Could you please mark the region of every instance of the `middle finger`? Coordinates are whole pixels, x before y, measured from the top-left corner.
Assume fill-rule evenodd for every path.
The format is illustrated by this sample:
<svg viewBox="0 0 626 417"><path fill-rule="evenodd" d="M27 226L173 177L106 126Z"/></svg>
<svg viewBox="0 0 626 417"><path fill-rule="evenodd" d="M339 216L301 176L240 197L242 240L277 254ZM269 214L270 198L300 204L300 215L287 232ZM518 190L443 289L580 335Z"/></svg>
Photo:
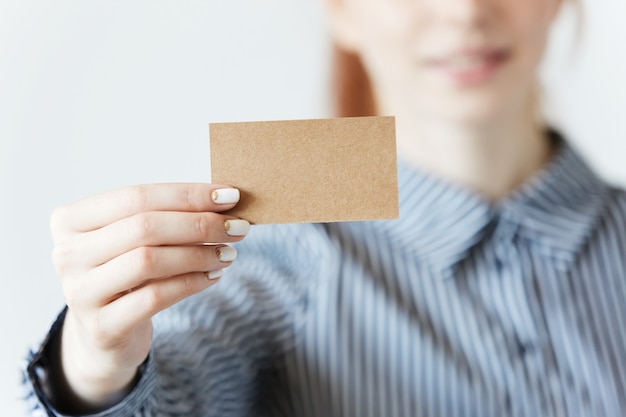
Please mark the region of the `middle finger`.
<svg viewBox="0 0 626 417"><path fill-rule="evenodd" d="M121 220L97 230L76 236L78 250L85 252L81 258L86 265L97 266L105 263L114 258L137 248L149 246L193 245L203 243L226 243L239 241L248 233L250 225L247 221L211 212L205 213L171 212L148 212L135 215Z"/></svg>

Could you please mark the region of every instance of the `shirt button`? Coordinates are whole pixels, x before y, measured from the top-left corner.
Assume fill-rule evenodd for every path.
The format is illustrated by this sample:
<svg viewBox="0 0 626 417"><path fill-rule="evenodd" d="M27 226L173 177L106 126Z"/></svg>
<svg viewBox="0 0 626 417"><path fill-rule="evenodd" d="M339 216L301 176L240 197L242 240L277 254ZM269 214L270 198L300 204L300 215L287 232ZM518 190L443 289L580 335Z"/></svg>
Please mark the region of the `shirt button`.
<svg viewBox="0 0 626 417"><path fill-rule="evenodd" d="M510 242L496 242L494 251L495 253L496 266L500 269L511 262L512 246Z"/></svg>
<svg viewBox="0 0 626 417"><path fill-rule="evenodd" d="M536 347L533 343L529 342L521 342L518 347L519 349L520 356L527 356L532 355L536 352L537 348Z"/></svg>

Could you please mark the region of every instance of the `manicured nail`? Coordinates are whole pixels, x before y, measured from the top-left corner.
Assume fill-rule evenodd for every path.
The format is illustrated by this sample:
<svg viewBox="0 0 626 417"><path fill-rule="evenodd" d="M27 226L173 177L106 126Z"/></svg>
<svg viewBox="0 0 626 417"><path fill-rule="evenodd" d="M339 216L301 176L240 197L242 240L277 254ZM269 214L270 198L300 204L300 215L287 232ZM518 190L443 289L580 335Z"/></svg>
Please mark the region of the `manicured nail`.
<svg viewBox="0 0 626 417"><path fill-rule="evenodd" d="M210 280L214 280L219 278L223 275L223 271L224 270L221 269L217 270L209 271L205 272L205 276Z"/></svg>
<svg viewBox="0 0 626 417"><path fill-rule="evenodd" d="M224 227L227 234L231 236L243 236L247 235L250 229L250 224L245 220L237 219L232 220L228 220L224 223Z"/></svg>
<svg viewBox="0 0 626 417"><path fill-rule="evenodd" d="M211 196L213 201L217 204L228 204L237 203L240 198L240 193L238 189L232 188L225 188L219 189L213 191Z"/></svg>
<svg viewBox="0 0 626 417"><path fill-rule="evenodd" d="M218 258L221 262L229 262L234 260L237 256L237 252L235 248L228 246L224 246L216 248L216 254Z"/></svg>

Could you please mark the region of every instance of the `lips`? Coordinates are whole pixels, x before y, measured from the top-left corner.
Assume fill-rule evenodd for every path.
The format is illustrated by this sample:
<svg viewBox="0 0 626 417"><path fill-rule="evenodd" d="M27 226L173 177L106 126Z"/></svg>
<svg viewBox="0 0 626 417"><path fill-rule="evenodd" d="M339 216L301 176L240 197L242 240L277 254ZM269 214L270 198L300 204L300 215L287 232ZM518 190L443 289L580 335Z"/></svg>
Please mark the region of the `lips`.
<svg viewBox="0 0 626 417"><path fill-rule="evenodd" d="M505 48L470 48L458 50L440 57L425 60L426 67L458 86L471 86L485 83L492 79L498 71L510 58L510 52Z"/></svg>

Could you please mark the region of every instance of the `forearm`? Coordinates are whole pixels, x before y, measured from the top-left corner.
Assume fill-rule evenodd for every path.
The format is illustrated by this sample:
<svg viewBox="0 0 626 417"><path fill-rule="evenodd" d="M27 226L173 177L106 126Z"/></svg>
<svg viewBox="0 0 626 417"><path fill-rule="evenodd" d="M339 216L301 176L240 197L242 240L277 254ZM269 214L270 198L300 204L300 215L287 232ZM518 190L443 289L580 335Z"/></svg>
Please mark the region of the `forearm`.
<svg viewBox="0 0 626 417"><path fill-rule="evenodd" d="M155 395L156 377L153 364L150 358L139 367L131 387L117 398L109 402L109 407L105 409L105 404L94 404L89 401L83 401L69 385L61 366L60 353L61 334L66 314L65 309L59 316L53 325L48 335L38 350L30 354L29 361L24 377L25 398L32 416L51 415L65 416L87 414L101 417L130 416L141 413L147 403L152 402L148 399Z"/></svg>
<svg viewBox="0 0 626 417"><path fill-rule="evenodd" d="M223 343L223 338L218 334L207 334L206 329L188 328L179 324L183 321L174 308L159 318L154 337L154 348L146 362L141 365L131 388L122 398L114 399L109 406L96 411L92 402L74 403L77 399L75 392L67 391L66 381L59 380L58 363L58 347L54 346L61 339L62 315L41 348L32 358L25 383L32 416L61 416L88 415L92 417L130 417L157 414L165 417L181 415L181 409L189 410L182 415L222 416L224 409L232 410L229 416L250 415L253 411L255 383L250 372L254 367L236 346ZM219 315L205 311L199 317L213 319ZM191 310L199 311L196 304ZM223 328L223 323L217 326Z"/></svg>
<svg viewBox="0 0 626 417"><path fill-rule="evenodd" d="M51 393L51 403L58 411L70 414L82 414L93 413L110 407L119 402L130 393L137 382L138 368L130 368L118 367L114 369L102 370L93 365L112 362L106 358L97 358L94 351L87 348L89 342L80 338L80 334L72 330L79 326L74 316L68 312L65 317L60 337L55 338L50 347L50 354L53 359L49 370Z"/></svg>
<svg viewBox="0 0 626 417"><path fill-rule="evenodd" d="M66 315L65 323L59 335L51 341L49 354L52 358L48 372L48 383L50 394L50 402L55 409L62 413L74 415L93 413L109 408L123 400L132 390L138 380L139 373L137 368L128 370L120 369L100 375L93 373L93 363L102 362L92 356L79 342L76 333L66 331L69 322L70 327L73 315Z"/></svg>

